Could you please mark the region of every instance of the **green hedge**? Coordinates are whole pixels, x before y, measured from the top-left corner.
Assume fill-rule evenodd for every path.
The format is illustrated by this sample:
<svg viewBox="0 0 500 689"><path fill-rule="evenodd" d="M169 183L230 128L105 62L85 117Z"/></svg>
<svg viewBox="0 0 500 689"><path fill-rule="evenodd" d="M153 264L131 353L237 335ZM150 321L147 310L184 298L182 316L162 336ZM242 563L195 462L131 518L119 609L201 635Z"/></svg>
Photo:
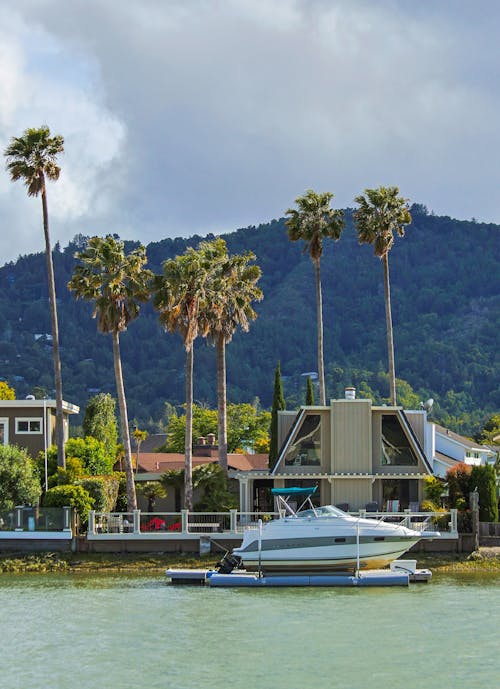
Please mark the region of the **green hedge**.
<svg viewBox="0 0 500 689"><path fill-rule="evenodd" d="M89 494L94 501L94 510L102 512L110 512L115 511L120 484L120 478L112 475L96 476L83 478L77 481L77 485L82 486Z"/></svg>
<svg viewBox="0 0 500 689"><path fill-rule="evenodd" d="M94 503L94 498L90 496L89 492L79 485L61 485L49 489L45 494L43 500L44 507L61 507L68 506L73 507L79 516L83 524L87 524L89 511L93 509Z"/></svg>

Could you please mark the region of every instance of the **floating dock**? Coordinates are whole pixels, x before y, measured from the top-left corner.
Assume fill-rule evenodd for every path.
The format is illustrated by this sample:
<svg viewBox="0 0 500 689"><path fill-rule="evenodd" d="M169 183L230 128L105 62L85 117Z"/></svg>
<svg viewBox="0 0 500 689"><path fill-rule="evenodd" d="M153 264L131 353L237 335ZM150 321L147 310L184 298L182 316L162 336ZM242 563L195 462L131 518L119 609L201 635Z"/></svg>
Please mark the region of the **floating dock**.
<svg viewBox="0 0 500 689"><path fill-rule="evenodd" d="M211 587L357 587L367 587L408 586L410 582L428 582L433 574L427 569L409 571L403 567L394 567L389 570L369 570L356 575L351 573L293 574L261 575L241 570L236 570L228 574L222 574L214 570L182 570L176 569L166 570L166 575L174 585L207 585Z"/></svg>

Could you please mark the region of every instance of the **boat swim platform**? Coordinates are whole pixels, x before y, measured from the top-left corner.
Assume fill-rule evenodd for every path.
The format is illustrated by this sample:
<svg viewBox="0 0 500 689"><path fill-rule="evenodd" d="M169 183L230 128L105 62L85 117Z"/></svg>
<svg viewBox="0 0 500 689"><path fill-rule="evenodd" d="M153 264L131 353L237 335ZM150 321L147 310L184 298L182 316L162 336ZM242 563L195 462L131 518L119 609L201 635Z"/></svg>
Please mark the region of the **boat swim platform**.
<svg viewBox="0 0 500 689"><path fill-rule="evenodd" d="M221 574L214 570L167 569L166 575L174 585L206 585L212 587L377 587L400 586L408 587L411 582L428 582L432 575L430 570L424 569L411 572L400 569L384 570L369 570L356 575L352 573L292 574L276 574L259 576L258 573L236 570L228 574Z"/></svg>

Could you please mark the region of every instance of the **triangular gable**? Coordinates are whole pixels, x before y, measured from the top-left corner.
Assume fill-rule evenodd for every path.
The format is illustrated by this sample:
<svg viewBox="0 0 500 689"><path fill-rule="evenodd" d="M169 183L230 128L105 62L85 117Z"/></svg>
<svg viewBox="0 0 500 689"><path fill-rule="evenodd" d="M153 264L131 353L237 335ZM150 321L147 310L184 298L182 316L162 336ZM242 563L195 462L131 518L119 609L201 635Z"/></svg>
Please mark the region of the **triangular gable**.
<svg viewBox="0 0 500 689"><path fill-rule="evenodd" d="M282 463L287 452L296 435L302 424L303 420L305 416L305 410L303 407L298 413L289 431L281 448L275 465L270 474L275 475L278 469Z"/></svg>

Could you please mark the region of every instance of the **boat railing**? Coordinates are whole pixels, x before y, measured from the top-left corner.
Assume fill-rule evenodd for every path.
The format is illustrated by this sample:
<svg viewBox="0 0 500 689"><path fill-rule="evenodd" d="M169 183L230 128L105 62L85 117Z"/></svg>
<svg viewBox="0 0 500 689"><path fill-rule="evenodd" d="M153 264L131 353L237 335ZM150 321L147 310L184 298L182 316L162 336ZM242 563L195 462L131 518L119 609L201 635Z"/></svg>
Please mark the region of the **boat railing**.
<svg viewBox="0 0 500 689"><path fill-rule="evenodd" d="M373 519L383 522L399 523L401 525L416 531L431 533L439 532L442 537L456 537L458 532L457 509L450 509L449 511L433 512L417 512L406 509L400 512L373 512L362 509L357 512L350 512L351 516L356 516Z"/></svg>

